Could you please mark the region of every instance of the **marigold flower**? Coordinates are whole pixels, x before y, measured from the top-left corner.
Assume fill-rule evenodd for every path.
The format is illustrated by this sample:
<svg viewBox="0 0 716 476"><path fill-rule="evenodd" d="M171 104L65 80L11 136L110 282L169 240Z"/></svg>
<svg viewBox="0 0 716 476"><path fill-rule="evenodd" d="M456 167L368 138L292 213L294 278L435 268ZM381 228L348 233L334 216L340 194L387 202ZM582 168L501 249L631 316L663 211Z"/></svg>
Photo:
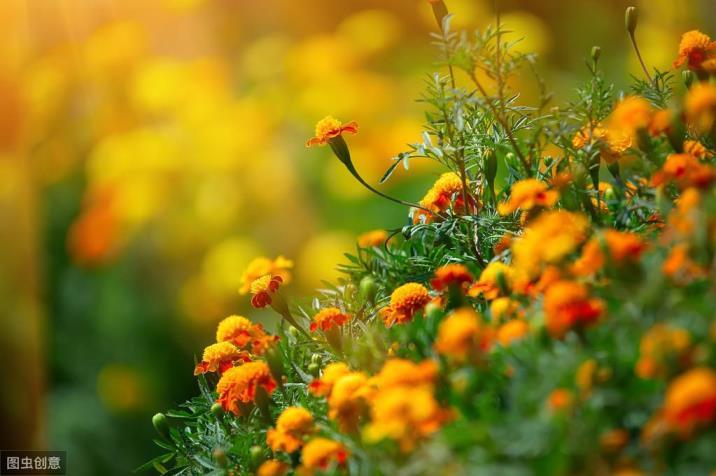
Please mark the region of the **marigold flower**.
<svg viewBox="0 0 716 476"><path fill-rule="evenodd" d="M554 413L563 413L569 411L572 407L574 400L573 394L570 390L563 388L557 388L550 393L547 400L547 407Z"/></svg>
<svg viewBox="0 0 716 476"><path fill-rule="evenodd" d="M255 308L263 308L271 304L272 300L271 296L277 292L283 280L280 276L265 275L253 281L250 288L252 294L251 305Z"/></svg>
<svg viewBox="0 0 716 476"><path fill-rule="evenodd" d="M536 277L544 264L556 264L573 251L585 240L589 226L589 222L583 215L562 210L544 212L529 224L523 235L518 239L514 240L512 247L513 259L513 267L532 277Z"/></svg>
<svg viewBox="0 0 716 476"><path fill-rule="evenodd" d="M230 411L237 415L241 412L236 402L248 403L253 401L258 387L263 387L265 391L269 394L273 392L277 385L270 372L268 365L262 361L257 361L253 362L249 362L237 367L232 367L223 373L217 385L217 392L219 395L217 402L221 404L225 411Z"/></svg>
<svg viewBox="0 0 716 476"><path fill-rule="evenodd" d="M544 306L546 314L546 325L548 330L553 337L560 338L570 329L577 326L583 327L595 323L602 314L604 306L601 300L590 298L586 287L579 283L571 281L559 281L548 288L545 295Z"/></svg>
<svg viewBox="0 0 716 476"><path fill-rule="evenodd" d="M704 278L708 272L690 257L689 246L687 243L679 243L672 248L662 265L662 273L676 282L680 284L687 284L696 279Z"/></svg>
<svg viewBox="0 0 716 476"><path fill-rule="evenodd" d="M647 131L651 136L656 137L663 134L667 134L672 130L673 115L672 111L667 109L661 109L654 113L648 126Z"/></svg>
<svg viewBox="0 0 716 476"><path fill-rule="evenodd" d="M287 464L281 461L273 459L271 459L262 463L259 467L257 471L257 476L285 476L288 472L290 468Z"/></svg>
<svg viewBox="0 0 716 476"><path fill-rule="evenodd" d="M675 362L683 364L687 363L690 356L690 337L687 331L664 324L656 324L645 333L640 342L640 357L635 370L638 376L645 379L667 376L668 367L671 362Z"/></svg>
<svg viewBox="0 0 716 476"><path fill-rule="evenodd" d="M203 352L202 361L195 366L194 375L218 371L222 373L233 366L235 362L248 362L250 359L247 352L239 350L238 348L229 342L220 342L206 347Z"/></svg>
<svg viewBox="0 0 716 476"><path fill-rule="evenodd" d="M688 436L695 429L700 426L704 426L713 423L716 419L716 372L709 368L694 368L674 379L669 385L666 391L664 406L664 417L668 424L683 436Z"/></svg>
<svg viewBox="0 0 716 476"><path fill-rule="evenodd" d="M462 192L463 184L460 176L453 172L448 172L441 175L419 203L421 207L431 211L433 214L443 212L452 206L459 211L464 205L462 198L458 192ZM434 216L423 210L417 210L413 216L413 222L418 223L421 221L430 222Z"/></svg>
<svg viewBox="0 0 716 476"><path fill-rule="evenodd" d="M716 118L716 85L704 82L700 82L691 87L688 92L685 99L685 113L687 121L692 124L699 130L705 133L710 132L714 125Z"/></svg>
<svg viewBox="0 0 716 476"><path fill-rule="evenodd" d="M366 248L382 246L388 239L388 235L387 231L380 229L374 230L361 234L358 238L358 245L362 248Z"/></svg>
<svg viewBox="0 0 716 476"><path fill-rule="evenodd" d="M701 142L694 140L686 140L684 143L684 153L688 154L700 160L704 160L713 157L714 154L704 146Z"/></svg>
<svg viewBox="0 0 716 476"><path fill-rule="evenodd" d="M255 355L260 355L264 354L266 350L280 338L266 333L261 324L255 324L245 317L236 315L231 315L220 322L217 328L216 337L217 342L231 342L240 349L249 351Z"/></svg>
<svg viewBox="0 0 716 476"><path fill-rule="evenodd" d="M510 196L507 202L499 204L498 210L501 215L507 215L519 209L526 211L533 209L535 207L542 207L547 208L553 206L559 198L559 193L554 190L549 190L547 184L536 179L525 179L517 182L512 185Z"/></svg>
<svg viewBox="0 0 716 476"><path fill-rule="evenodd" d="M615 263L622 263L626 261L637 261L643 252L647 248L647 244L643 238L636 234L631 232L623 232L612 229L607 229L604 234L604 238L611 258Z"/></svg>
<svg viewBox="0 0 716 476"><path fill-rule="evenodd" d="M465 284L470 283L475 279L465 265L454 263L439 267L434 273L434 277L431 281L431 286L438 291L442 291L448 288L452 285L462 288Z"/></svg>
<svg viewBox="0 0 716 476"><path fill-rule="evenodd" d="M302 447L304 438L312 433L314 428L312 415L305 408L299 407L286 407L278 418L276 424L276 428L268 430L266 440L269 447L274 451L283 451L289 453L296 451Z"/></svg>
<svg viewBox="0 0 716 476"><path fill-rule="evenodd" d="M351 319L350 315L343 313L340 309L333 307L321 309L313 318L313 322L309 325L312 332L318 330L327 331L334 327L339 327L345 324Z"/></svg>
<svg viewBox="0 0 716 476"><path fill-rule="evenodd" d="M600 446L604 452L615 453L621 451L626 446L629 441L629 434L626 430L619 428L607 431L600 436Z"/></svg>
<svg viewBox="0 0 716 476"><path fill-rule="evenodd" d="M594 385L598 367L596 360L592 359L586 359L577 369L575 376L575 382L580 391L581 391L582 397L588 396L591 392Z"/></svg>
<svg viewBox="0 0 716 476"><path fill-rule="evenodd" d="M508 322L499 327L497 334L497 340L504 346L508 346L517 341L525 337L529 331L529 324L523 320L516 319Z"/></svg>
<svg viewBox="0 0 716 476"><path fill-rule="evenodd" d="M449 413L442 409L436 401L430 389L426 387L410 388L393 387L385 390L381 390L373 402L371 409L371 421L365 428L363 434L364 439L369 442L377 442L387 438L397 441L402 451L407 452L413 450L418 442L439 430L443 423L448 417Z"/></svg>
<svg viewBox="0 0 716 476"><path fill-rule="evenodd" d="M307 147L326 145L332 139L346 133L354 134L358 133L358 125L354 120L346 124L343 124L338 120L331 116L327 116L319 121L316 125L315 132L315 136L311 138L307 141Z"/></svg>
<svg viewBox="0 0 716 476"><path fill-rule="evenodd" d="M576 133L571 143L575 149L583 149L586 145L598 143L600 146L601 157L608 163L612 163L618 159L622 154L632 147L633 139L633 134L628 131L622 130L615 128L606 128L600 125L596 125L591 127L586 126Z"/></svg>
<svg viewBox="0 0 716 476"><path fill-rule="evenodd" d="M281 256L279 256L274 260L264 257L258 257L251 261L242 275L240 280L241 284L239 292L243 295L250 293L252 283L257 279L267 275L279 276L286 285L291 281L291 275L289 270L293 268L293 262Z"/></svg>
<svg viewBox="0 0 716 476"><path fill-rule="evenodd" d="M574 262L571 268L572 273L578 276L589 276L599 271L605 265L605 258L600 241L597 239L591 239L583 247L581 256Z"/></svg>
<svg viewBox="0 0 716 476"><path fill-rule="evenodd" d="M324 438L315 438L307 443L303 448L301 455L302 467L310 471L315 470L327 470L332 465L344 465L349 457L349 452L341 443Z"/></svg>
<svg viewBox="0 0 716 476"><path fill-rule="evenodd" d="M493 300L490 304L490 314L492 323L496 324L510 320L517 317L521 317L520 303L517 301L508 297L500 297Z"/></svg>
<svg viewBox="0 0 716 476"><path fill-rule="evenodd" d="M364 412L367 407L367 400L370 395L370 389L366 375L361 372L351 372L337 379L332 389L328 398L329 418L337 422L342 431L347 432L356 431L360 417Z"/></svg>
<svg viewBox="0 0 716 476"><path fill-rule="evenodd" d="M386 326L391 326L394 324L401 324L412 320L414 314L424 309L425 306L431 299L427 289L422 285L417 283L407 283L394 290L391 296L390 305L380 310L380 313Z"/></svg>
<svg viewBox="0 0 716 476"><path fill-rule="evenodd" d="M661 170L654 175L652 179L652 184L658 186L670 182L675 182L679 188L683 189L692 187L701 188L708 188L716 179L716 171L712 166L702 163L696 158L688 154L670 154L667 158Z"/></svg>
<svg viewBox="0 0 716 476"><path fill-rule="evenodd" d="M427 360L417 363L404 359L394 358L386 361L380 372L371 379L374 385L379 389L384 389L392 387L408 387L429 386L432 388L438 371L437 364L431 360Z"/></svg>
<svg viewBox="0 0 716 476"><path fill-rule="evenodd" d="M508 292L512 286L515 274L513 268L499 261L493 261L483 270L479 278L469 289L468 294L472 297L477 297L481 296L488 300L495 299L504 292Z"/></svg>
<svg viewBox="0 0 716 476"><path fill-rule="evenodd" d="M459 362L464 362L479 351L483 351L489 348L490 341L486 328L482 325L479 315L470 307L464 307L454 311L440 323L437 336L434 345L436 352Z"/></svg>
<svg viewBox="0 0 716 476"><path fill-rule="evenodd" d="M339 378L350 373L351 371L349 367L343 362L336 362L328 365L324 368L320 379L313 380L309 385L309 391L316 396L326 396L330 394L334 384Z"/></svg>
<svg viewBox="0 0 716 476"><path fill-rule="evenodd" d="M700 71L705 60L710 59L716 50L716 42L712 41L709 36L697 30L693 30L683 34L679 47L679 51L678 56L674 63L674 69L686 64L689 69L696 71Z"/></svg>
<svg viewBox="0 0 716 476"><path fill-rule="evenodd" d="M629 96L617 103L609 118L609 128L613 130L619 130L628 132L629 134L633 134L637 131L643 129L647 129L651 123L655 112L654 109L648 101L642 97L638 96Z"/></svg>

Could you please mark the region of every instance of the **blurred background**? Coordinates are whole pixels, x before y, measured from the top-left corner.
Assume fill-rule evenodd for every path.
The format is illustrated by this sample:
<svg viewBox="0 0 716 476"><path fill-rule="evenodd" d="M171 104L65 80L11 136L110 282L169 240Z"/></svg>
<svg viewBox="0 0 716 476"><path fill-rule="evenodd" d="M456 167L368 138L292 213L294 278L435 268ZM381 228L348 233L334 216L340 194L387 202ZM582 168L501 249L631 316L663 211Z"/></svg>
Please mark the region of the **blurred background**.
<svg viewBox="0 0 716 476"><path fill-rule="evenodd" d="M376 183L395 155L420 137L422 107L416 102L427 74L435 68L429 34L435 27L425 0L261 0L1 0L0 5L0 355L0 449L67 449L72 475L125 475L156 453L149 416L197 394L192 372L195 356L211 339L217 322L230 313L245 313L273 327L273 317L257 315L237 293L242 268L256 255L286 255L297 262L291 293L306 293L335 276L333 269L361 231L404 224L407 210L367 195L327 150L306 150L305 143L316 121L327 114L361 123L361 134L350 139L357 167L369 181ZM695 28L716 34L712 0L542 0L500 0L503 22L515 38L526 37L520 47L540 54L540 69L558 101L567 100L586 73L584 62L592 45L600 44L606 73L623 88L639 70L623 29L623 11L629 3L642 7L638 35L647 64L667 70L675 57L681 32ZM439 171L429 164L416 163L410 174L399 172L385 186L392 194L418 200ZM457 28L483 27L493 20L493 0L447 0Z"/></svg>

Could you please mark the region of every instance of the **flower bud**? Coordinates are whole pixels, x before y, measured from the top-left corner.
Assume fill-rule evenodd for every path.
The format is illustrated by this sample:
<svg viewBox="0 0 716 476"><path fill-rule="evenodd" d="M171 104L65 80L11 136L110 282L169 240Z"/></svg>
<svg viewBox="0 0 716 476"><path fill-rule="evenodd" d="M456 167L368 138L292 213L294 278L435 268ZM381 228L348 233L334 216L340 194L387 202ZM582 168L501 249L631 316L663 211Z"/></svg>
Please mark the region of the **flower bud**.
<svg viewBox="0 0 716 476"><path fill-rule="evenodd" d="M625 16L625 26L628 32L633 35L636 29L638 20L638 12L636 7L631 6L626 9Z"/></svg>
<svg viewBox="0 0 716 476"><path fill-rule="evenodd" d="M359 286L360 294L363 299L368 302L373 303L376 296L378 287L375 280L372 276L368 275L361 279Z"/></svg>
<svg viewBox="0 0 716 476"><path fill-rule="evenodd" d="M283 356L281 351L278 345L273 345L267 350L266 354L266 360L273 378L281 385L283 375L285 374L283 362L282 358Z"/></svg>
<svg viewBox="0 0 716 476"><path fill-rule="evenodd" d="M288 331L290 335L294 338L298 338L300 331L294 327L289 327Z"/></svg>
<svg viewBox="0 0 716 476"><path fill-rule="evenodd" d="M321 358L320 354L314 353L311 357L311 363L318 364L316 365L320 364L321 360Z"/></svg>
<svg viewBox="0 0 716 476"><path fill-rule="evenodd" d="M426 305L425 310L425 316L431 320L435 320L439 318L442 312L441 307L436 303L431 301Z"/></svg>
<svg viewBox="0 0 716 476"><path fill-rule="evenodd" d="M695 79L695 75L693 71L689 70L686 70L682 71L682 76L684 83L688 89L689 88L690 88L693 83Z"/></svg>
<svg viewBox="0 0 716 476"><path fill-rule="evenodd" d="M249 449L250 463L252 469L255 470L265 461L265 456L263 448L257 445L254 445Z"/></svg>
<svg viewBox="0 0 716 476"><path fill-rule="evenodd" d="M155 429L159 435L169 440L170 433L169 429L169 425L166 416L162 413L156 413L152 418L152 423Z"/></svg>
<svg viewBox="0 0 716 476"><path fill-rule="evenodd" d="M226 451L222 448L217 447L212 451L212 455L214 459L220 467L225 468L227 465L227 458Z"/></svg>
<svg viewBox="0 0 716 476"><path fill-rule="evenodd" d="M217 403L214 403L211 407L210 412L217 418L221 418L224 414L224 410L221 404Z"/></svg>
<svg viewBox="0 0 716 476"><path fill-rule="evenodd" d="M320 370L320 366L318 363L312 362L307 366L307 369L312 376L317 377L319 374Z"/></svg>
<svg viewBox="0 0 716 476"><path fill-rule="evenodd" d="M595 64L596 63L597 63L601 55L601 47L597 46L593 46L591 52L591 58Z"/></svg>

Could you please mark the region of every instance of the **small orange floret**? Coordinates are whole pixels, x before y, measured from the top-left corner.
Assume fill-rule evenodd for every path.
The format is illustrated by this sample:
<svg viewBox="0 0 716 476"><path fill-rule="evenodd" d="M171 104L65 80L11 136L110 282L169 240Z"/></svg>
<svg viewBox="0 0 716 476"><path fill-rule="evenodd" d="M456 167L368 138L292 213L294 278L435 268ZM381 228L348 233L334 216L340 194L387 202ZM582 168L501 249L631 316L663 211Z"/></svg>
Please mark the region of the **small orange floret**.
<svg viewBox="0 0 716 476"><path fill-rule="evenodd" d="M221 404L225 411L230 411L236 415L240 414L238 402L247 403L252 402L255 398L257 389L261 387L269 394L273 392L277 385L270 372L268 365L262 361L257 361L253 362L249 362L237 367L233 367L224 372L217 385L217 392L219 396L217 402Z"/></svg>
<svg viewBox="0 0 716 476"><path fill-rule="evenodd" d="M695 368L672 380L666 392L664 406L664 417L671 427L675 429L683 436L688 436L696 427L709 425L716 421L716 372L709 368Z"/></svg>
<svg viewBox="0 0 716 476"><path fill-rule="evenodd" d="M345 446L338 442L324 438L315 438L307 443L304 447L301 454L302 467L309 470L319 469L317 470L326 470L332 465L345 465L348 457L349 453Z"/></svg>
<svg viewBox="0 0 716 476"><path fill-rule="evenodd" d="M470 307L458 309L445 318L440 324L434 346L436 352L459 362L463 362L483 351L488 347L490 342L487 330L474 310Z"/></svg>
<svg viewBox="0 0 716 476"><path fill-rule="evenodd" d="M712 41L709 36L697 30L693 30L683 34L679 47L678 56L674 63L674 67L677 68L686 64L690 70L698 71L703 69L703 63L712 58L716 48L716 42Z"/></svg>
<svg viewBox="0 0 716 476"><path fill-rule="evenodd" d="M478 280L469 289L468 294L472 297L477 297L481 296L487 300L491 300L500 296L504 290L507 293L513 284L515 272L510 266L499 261L495 261L488 264L481 274Z"/></svg>
<svg viewBox="0 0 716 476"><path fill-rule="evenodd" d="M334 327L340 327L350 320L351 316L342 312L339 308L332 307L321 309L313 318L313 322L309 325L312 332L318 330L327 331Z"/></svg>
<svg viewBox="0 0 716 476"><path fill-rule="evenodd" d="M283 280L280 276L273 276L269 274L261 277L251 283L251 291L252 295L251 304L255 309L263 308L271 304L272 300L271 296L277 292Z"/></svg>
<svg viewBox="0 0 716 476"><path fill-rule="evenodd" d="M427 289L422 285L418 283L407 283L394 290L391 296L390 305L380 310L380 313L386 326L391 326L394 324L401 324L412 320L413 316L427 305L431 298Z"/></svg>
<svg viewBox="0 0 716 476"><path fill-rule="evenodd" d="M302 447L304 438L313 432L313 417L305 408L299 407L287 407L281 414L277 420L275 428L268 430L266 440L269 447L274 451L283 451L289 453L296 451Z"/></svg>
<svg viewBox="0 0 716 476"><path fill-rule="evenodd" d="M498 210L501 215L507 215L519 209L525 211L530 210L535 207L542 207L547 208L553 206L559 198L559 193L554 190L549 190L547 184L536 179L526 179L517 182L512 185L511 194L509 200L499 205Z"/></svg>
<svg viewBox="0 0 716 476"><path fill-rule="evenodd" d="M452 285L459 287L463 287L466 283L471 283L474 279L472 275L465 265L456 263L452 263L439 267L435 272L434 277L431 281L432 288L438 291L446 289Z"/></svg>
<svg viewBox="0 0 716 476"><path fill-rule="evenodd" d="M379 229L378 230L374 230L361 234L358 238L358 245L362 248L366 248L382 246L388 239L388 234L385 230Z"/></svg>
<svg viewBox="0 0 716 476"><path fill-rule="evenodd" d="M249 293L251 288L251 284L257 279L267 275L280 276L287 285L291 279L290 269L293 268L293 262L282 256L279 256L273 260L266 257L258 257L251 261L242 275L240 280L241 284L239 291L240 294L244 295Z"/></svg>
<svg viewBox="0 0 716 476"><path fill-rule="evenodd" d="M601 300L590 298L587 288L582 284L571 281L560 281L551 285L545 294L544 305L546 316L546 325L549 332L553 337L560 338L569 330L575 327L585 327L595 323L603 313L604 304Z"/></svg>
<svg viewBox="0 0 716 476"><path fill-rule="evenodd" d="M345 133L356 134L358 131L358 124L354 121L348 123L344 125L338 120L331 116L327 116L319 121L316 126L315 132L315 136L311 138L307 141L307 147L317 146L322 146L328 144L330 140Z"/></svg>
<svg viewBox="0 0 716 476"><path fill-rule="evenodd" d="M318 379L314 379L309 385L309 391L316 396L326 396L330 394L336 381L343 376L351 372L350 368L345 363L339 362L334 362L325 367L320 378Z"/></svg>
<svg viewBox="0 0 716 476"><path fill-rule="evenodd" d="M687 154L670 154L667 158L661 170L656 173L652 178L652 184L658 186L667 183L674 182L679 188L684 189L692 187L703 189L711 185L716 179L716 170L710 165L702 163L694 156Z"/></svg>
<svg viewBox="0 0 716 476"><path fill-rule="evenodd" d="M547 405L550 410L555 413L564 413L571 409L574 400L574 396L570 390L563 388L557 388L549 394L547 401Z"/></svg>
<svg viewBox="0 0 716 476"><path fill-rule="evenodd" d="M209 372L224 372L233 366L235 362L249 362L250 358L247 352L240 350L230 342L220 342L210 345L204 349L202 360L195 368L194 375L203 374Z"/></svg>

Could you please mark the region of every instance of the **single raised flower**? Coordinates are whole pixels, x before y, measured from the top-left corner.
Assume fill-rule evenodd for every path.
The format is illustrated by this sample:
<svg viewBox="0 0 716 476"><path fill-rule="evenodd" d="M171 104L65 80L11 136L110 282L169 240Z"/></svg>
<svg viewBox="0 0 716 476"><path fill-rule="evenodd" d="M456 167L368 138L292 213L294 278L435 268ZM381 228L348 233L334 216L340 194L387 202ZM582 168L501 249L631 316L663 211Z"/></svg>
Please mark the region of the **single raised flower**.
<svg viewBox="0 0 716 476"><path fill-rule="evenodd" d="M289 270L293 268L294 265L292 261L287 259L279 255L276 259L270 259L266 257L258 257L251 261L242 275L240 279L241 284L239 292L243 295L248 294L251 289L251 284L257 279L267 275L279 276L287 285L291 279L291 274Z"/></svg>
<svg viewBox="0 0 716 476"><path fill-rule="evenodd" d="M307 147L318 146L322 146L328 144L330 140L339 136L345 133L356 134L358 131L358 125L354 120L344 125L342 122L331 116L327 116L319 121L316 125L315 132L315 136L311 138L307 141Z"/></svg>
<svg viewBox="0 0 716 476"><path fill-rule="evenodd" d="M325 438L315 438L307 443L303 448L301 455L302 468L309 471L316 470L327 470L333 466L341 466L345 465L350 454L344 445L336 441Z"/></svg>
<svg viewBox="0 0 716 476"><path fill-rule="evenodd" d="M382 246L388 239L388 233L384 230L378 229L362 233L358 238L358 245L362 248L366 248Z"/></svg>
<svg viewBox="0 0 716 476"><path fill-rule="evenodd" d="M716 53L716 42L712 41L709 36L697 30L693 30L683 34L682 38L680 42L678 56L674 63L674 67L677 68L686 64L688 68L695 71L699 71L703 69L703 64L710 59L712 59Z"/></svg>
<svg viewBox="0 0 716 476"><path fill-rule="evenodd" d="M431 299L428 290L422 285L418 283L407 283L395 289L391 295L390 305L380 310L380 314L383 319L386 326L391 326L394 324L401 324L412 320L414 314L424 309Z"/></svg>
<svg viewBox="0 0 716 476"><path fill-rule="evenodd" d="M317 330L327 331L335 327L339 327L348 322L351 318L350 314L343 313L340 309L333 307L329 307L321 310L314 316L310 325L310 330L313 332Z"/></svg>
<svg viewBox="0 0 716 476"><path fill-rule="evenodd" d="M439 325L437 337L434 344L435 351L440 354L458 362L464 362L488 349L491 343L491 335L488 329L481 320L480 316L470 307L465 307L456 310L446 317Z"/></svg>
<svg viewBox="0 0 716 476"><path fill-rule="evenodd" d="M255 280L251 283L250 290L252 295L251 304L254 308L264 308L272 303L272 295L277 292L283 280L280 276L274 276L269 274L261 277Z"/></svg>
<svg viewBox="0 0 716 476"><path fill-rule="evenodd" d="M536 179L525 179L517 182L512 185L510 196L507 202L499 204L498 210L501 215L507 215L519 209L525 211L538 207L548 208L554 205L559 198L559 193L554 190L549 190L547 184Z"/></svg>
<svg viewBox="0 0 716 476"><path fill-rule="evenodd" d="M472 282L474 278L466 266L462 264L452 263L440 267L435 271L433 279L431 281L431 287L437 291L442 291L452 286L459 288L462 288L466 285Z"/></svg>
<svg viewBox="0 0 716 476"><path fill-rule="evenodd" d="M249 403L254 401L258 387L262 387L267 394L271 394L275 389L277 385L270 372L268 365L264 361L247 362L240 366L230 368L223 373L217 385L217 392L219 396L217 402L221 404L224 410L239 415L240 411L238 403Z"/></svg>
<svg viewBox="0 0 716 476"><path fill-rule="evenodd" d="M222 373L234 366L235 362L249 362L250 358L247 352L239 349L230 342L219 342L206 347L203 352L202 361L195 366L194 375L197 375L209 372L218 372Z"/></svg>

